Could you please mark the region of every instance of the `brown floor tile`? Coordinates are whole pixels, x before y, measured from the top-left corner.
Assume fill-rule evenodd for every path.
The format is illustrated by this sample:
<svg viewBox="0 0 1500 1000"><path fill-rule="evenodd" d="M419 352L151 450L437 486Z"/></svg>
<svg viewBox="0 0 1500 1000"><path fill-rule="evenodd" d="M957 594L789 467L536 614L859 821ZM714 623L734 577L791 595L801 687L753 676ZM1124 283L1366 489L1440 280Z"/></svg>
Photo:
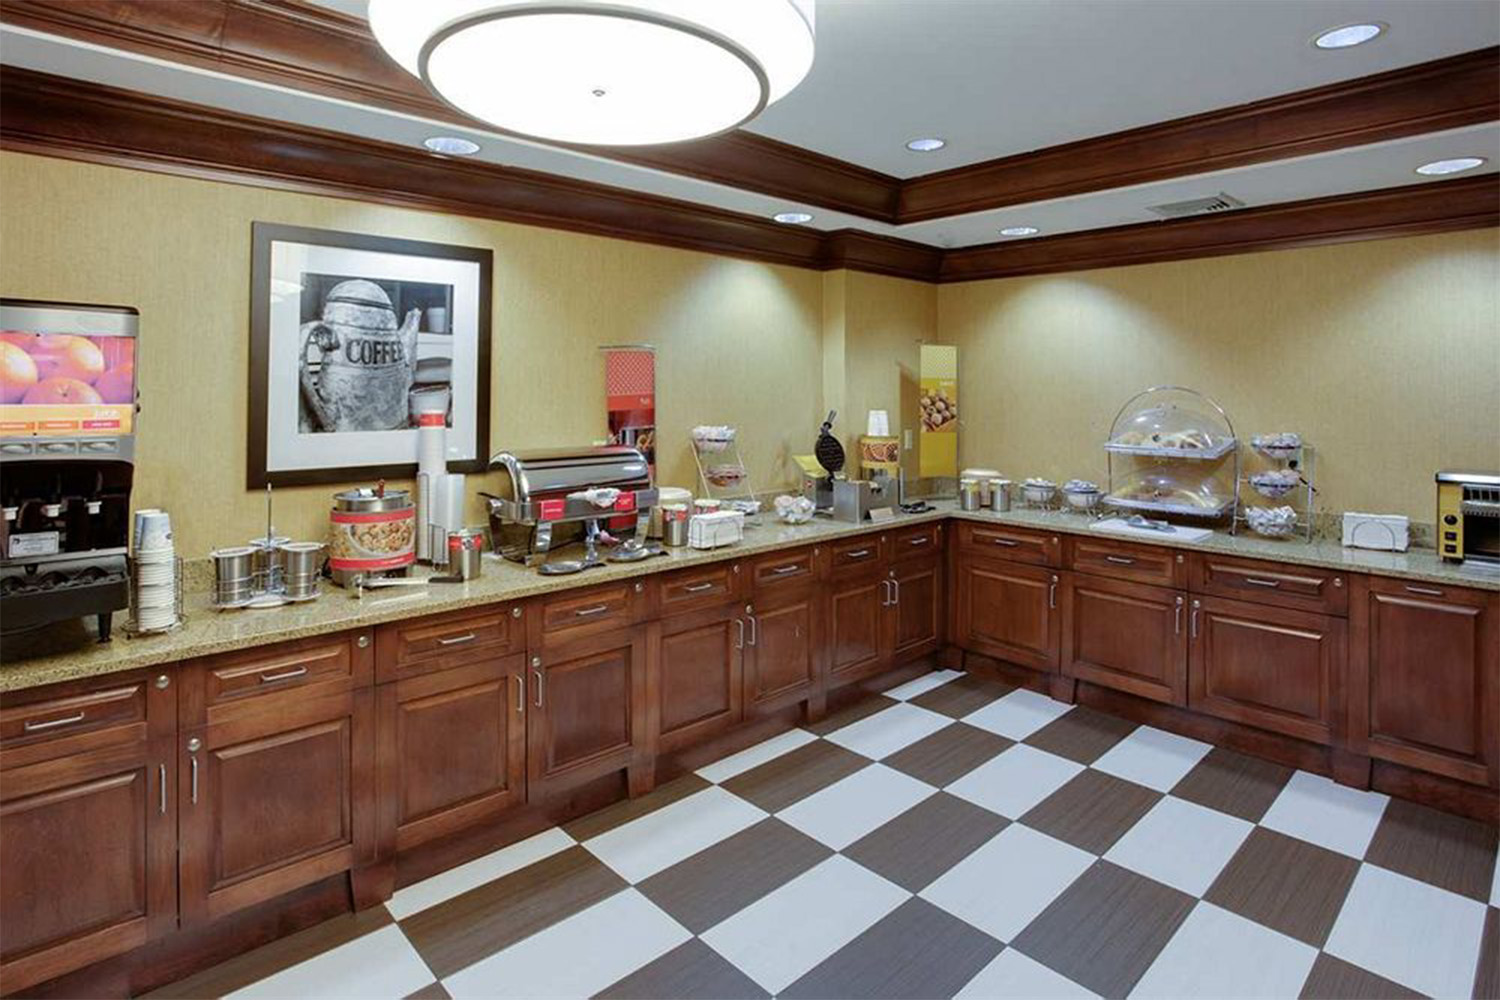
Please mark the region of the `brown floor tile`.
<svg viewBox="0 0 1500 1000"><path fill-rule="evenodd" d="M404 919L399 926L438 978L446 977L627 887L627 883L583 848L575 846Z"/></svg>
<svg viewBox="0 0 1500 1000"><path fill-rule="evenodd" d="M1015 690L1013 686L997 681L972 675L965 675L924 693L910 700L912 704L959 719Z"/></svg>
<svg viewBox="0 0 1500 1000"><path fill-rule="evenodd" d="M1488 901L1496 862L1497 831L1495 827L1398 798L1391 798L1363 860L1482 902Z"/></svg>
<svg viewBox="0 0 1500 1000"><path fill-rule="evenodd" d="M1424 996L1359 967L1324 953L1318 956L1302 989L1299 1000L1415 1000L1419 1000Z"/></svg>
<svg viewBox="0 0 1500 1000"><path fill-rule="evenodd" d="M648 878L636 888L694 934L705 931L821 862L833 853L830 849L775 818L768 818Z"/></svg>
<svg viewBox="0 0 1500 1000"><path fill-rule="evenodd" d="M1264 828L1254 829L1208 891L1203 899L1318 948L1325 943L1359 868L1359 862L1335 852Z"/></svg>
<svg viewBox="0 0 1500 1000"><path fill-rule="evenodd" d="M1095 854L1103 854L1161 799L1161 793L1092 769L1083 771L1020 818L1025 825Z"/></svg>
<svg viewBox="0 0 1500 1000"><path fill-rule="evenodd" d="M1174 796L1256 823L1264 816L1293 774L1293 769L1221 748L1214 748L1171 790Z"/></svg>
<svg viewBox="0 0 1500 1000"><path fill-rule="evenodd" d="M1195 903L1193 897L1104 861L1096 862L1011 942L1019 951L1104 997L1125 997L1172 937Z"/></svg>
<svg viewBox="0 0 1500 1000"><path fill-rule="evenodd" d="M946 786L1013 745L1012 740L963 723L954 723L883 759L883 764L937 787Z"/></svg>
<svg viewBox="0 0 1500 1000"><path fill-rule="evenodd" d="M913 893L919 892L1002 830L1009 823L1006 819L956 797L939 791L845 849L841 853Z"/></svg>
<svg viewBox="0 0 1500 1000"><path fill-rule="evenodd" d="M1089 766L1137 727L1135 723L1079 706L1034 733L1023 741L1029 745Z"/></svg>
<svg viewBox="0 0 1500 1000"><path fill-rule="evenodd" d="M565 824L562 829L580 843L676 802L708 787L712 784L694 773L687 773L635 799L623 799L606 807Z"/></svg>
<svg viewBox="0 0 1500 1000"><path fill-rule="evenodd" d="M220 997L391 924L394 920L382 905L361 911L337 916L220 963L208 969L143 995L154 1000L202 1000Z"/></svg>
<svg viewBox="0 0 1500 1000"><path fill-rule="evenodd" d="M1493 1000L1500 997L1500 909L1490 905L1487 910L1481 945L1480 956L1472 995L1475 1000Z"/></svg>
<svg viewBox="0 0 1500 1000"><path fill-rule="evenodd" d="M828 742L820 740L805 745L725 781L720 786L769 812L775 813L871 764L869 759Z"/></svg>
<svg viewBox="0 0 1500 1000"><path fill-rule="evenodd" d="M718 1000L762 1000L771 996L742 972L701 941L693 938L595 995L597 1000L698 1000L703 997Z"/></svg>
<svg viewBox="0 0 1500 1000"><path fill-rule="evenodd" d="M886 1000L951 998L1003 949L1001 943L924 900L913 897L780 993L781 998L840 1000L853 997Z"/></svg>
<svg viewBox="0 0 1500 1000"><path fill-rule="evenodd" d="M838 710L816 723L809 724L801 727L819 736L825 736L839 729L901 703L897 700L881 695L874 695Z"/></svg>
<svg viewBox="0 0 1500 1000"><path fill-rule="evenodd" d="M435 982L409 995L403 1000L453 1000L441 983Z"/></svg>

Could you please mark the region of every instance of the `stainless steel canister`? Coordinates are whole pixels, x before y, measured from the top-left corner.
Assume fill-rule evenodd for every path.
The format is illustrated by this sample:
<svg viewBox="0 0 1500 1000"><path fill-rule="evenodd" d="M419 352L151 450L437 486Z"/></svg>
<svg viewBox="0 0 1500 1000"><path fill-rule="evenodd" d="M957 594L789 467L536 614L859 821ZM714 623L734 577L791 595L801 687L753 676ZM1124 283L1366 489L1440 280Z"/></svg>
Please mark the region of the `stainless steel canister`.
<svg viewBox="0 0 1500 1000"><path fill-rule="evenodd" d="M994 478L989 480L990 506L994 511L1005 512L1011 510L1011 501L1009 489L1011 481L1001 478Z"/></svg>
<svg viewBox="0 0 1500 1000"><path fill-rule="evenodd" d="M214 605L235 605L248 601L254 594L253 560L255 550L248 546L216 549L209 554L214 562L216 577Z"/></svg>
<svg viewBox="0 0 1500 1000"><path fill-rule="evenodd" d="M320 557L325 545L318 542L286 542L281 547L283 566L282 570L285 596L293 600L308 600L319 594Z"/></svg>
<svg viewBox="0 0 1500 1000"><path fill-rule="evenodd" d="M674 504L661 505L663 520L663 542L666 546L679 547L689 543L689 513L687 504Z"/></svg>
<svg viewBox="0 0 1500 1000"><path fill-rule="evenodd" d="M279 592L284 581L285 559L282 547L291 541L288 537L276 536L251 539L247 544L254 551L252 564L255 589L259 592Z"/></svg>
<svg viewBox="0 0 1500 1000"><path fill-rule="evenodd" d="M484 541L484 533L481 529L471 528L462 528L449 533L447 537L448 567L450 575L456 576L466 581L478 578L482 575L482 556Z"/></svg>
<svg viewBox="0 0 1500 1000"><path fill-rule="evenodd" d="M981 503L980 483L973 479L961 479L958 488L958 500L959 508L964 511L974 511L980 509Z"/></svg>

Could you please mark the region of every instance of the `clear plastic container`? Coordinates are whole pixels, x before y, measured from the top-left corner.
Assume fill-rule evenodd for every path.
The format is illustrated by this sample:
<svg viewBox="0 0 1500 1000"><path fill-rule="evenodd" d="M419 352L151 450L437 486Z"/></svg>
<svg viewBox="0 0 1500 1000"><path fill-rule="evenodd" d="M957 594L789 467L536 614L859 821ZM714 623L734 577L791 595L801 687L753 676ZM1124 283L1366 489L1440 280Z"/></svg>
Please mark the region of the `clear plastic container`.
<svg viewBox="0 0 1500 1000"><path fill-rule="evenodd" d="M1192 391L1168 387L1146 391L1128 403L1114 423L1106 449L1114 453L1177 458L1216 459L1226 454L1236 446L1235 436L1225 415L1209 400Z"/></svg>
<svg viewBox="0 0 1500 1000"><path fill-rule="evenodd" d="M1120 480L1116 488L1104 498L1104 504L1117 508L1198 517L1219 517L1234 505L1233 480L1214 475L1204 476L1191 474L1178 467L1158 466L1134 470Z"/></svg>

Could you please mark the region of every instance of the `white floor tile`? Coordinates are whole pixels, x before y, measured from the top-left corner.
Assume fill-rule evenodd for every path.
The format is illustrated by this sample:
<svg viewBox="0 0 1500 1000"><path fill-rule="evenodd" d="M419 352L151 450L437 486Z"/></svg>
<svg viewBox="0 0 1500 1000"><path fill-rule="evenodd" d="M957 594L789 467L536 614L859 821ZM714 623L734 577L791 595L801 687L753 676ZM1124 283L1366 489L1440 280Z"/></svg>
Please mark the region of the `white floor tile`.
<svg viewBox="0 0 1500 1000"><path fill-rule="evenodd" d="M628 881L636 883L701 851L766 818L767 812L717 786L712 786L586 841L583 846Z"/></svg>
<svg viewBox="0 0 1500 1000"><path fill-rule="evenodd" d="M1022 740L1070 710L1074 707L1029 690L1019 689L967 715L962 721L1014 740Z"/></svg>
<svg viewBox="0 0 1500 1000"><path fill-rule="evenodd" d="M955 996L955 1000L1075 1000L1088 1000L1097 996L1082 986L1011 948L1006 948Z"/></svg>
<svg viewBox="0 0 1500 1000"><path fill-rule="evenodd" d="M384 906L398 921L413 914L508 874L574 845L574 839L559 828L554 828L397 891Z"/></svg>
<svg viewBox="0 0 1500 1000"><path fill-rule="evenodd" d="M879 760L952 724L952 718L906 703L902 703L850 724L824 737L828 741L874 760Z"/></svg>
<svg viewBox="0 0 1500 1000"><path fill-rule="evenodd" d="M1168 795L1162 799L1104 855L1105 859L1194 896L1202 897L1254 827L1249 822Z"/></svg>
<svg viewBox="0 0 1500 1000"><path fill-rule="evenodd" d="M1339 785L1328 778L1300 771L1294 774L1261 821L1261 825L1361 860L1377 828L1389 799L1384 795Z"/></svg>
<svg viewBox="0 0 1500 1000"><path fill-rule="evenodd" d="M914 778L879 764L873 764L794 804L777 814L779 819L836 850L840 850L934 794L936 789Z"/></svg>
<svg viewBox="0 0 1500 1000"><path fill-rule="evenodd" d="M1317 949L1223 909L1200 901L1131 992L1130 997L1162 998L1168 1000L1189 997L1212 997L1216 1000L1276 998L1297 998L1318 954Z"/></svg>
<svg viewBox="0 0 1500 1000"><path fill-rule="evenodd" d="M269 1000L339 998L354 1000L398 1000L432 982L435 977L396 925L388 926L307 960L228 995L232 1000Z"/></svg>
<svg viewBox="0 0 1500 1000"><path fill-rule="evenodd" d="M922 891L919 896L1002 941L1009 942L1092 864L1095 856L1019 824L1012 824Z"/></svg>
<svg viewBox="0 0 1500 1000"><path fill-rule="evenodd" d="M840 855L833 856L701 935L703 941L773 994L780 991L873 925L910 897L906 891Z"/></svg>
<svg viewBox="0 0 1500 1000"><path fill-rule="evenodd" d="M1478 961L1485 914L1484 904L1369 864L1361 866L1323 950L1431 997L1469 997Z"/></svg>
<svg viewBox="0 0 1500 1000"><path fill-rule="evenodd" d="M457 1000L472 998L567 998L573 1000L589 997L688 940L692 935L634 889L625 890L442 980L444 988Z"/></svg>
<svg viewBox="0 0 1500 1000"><path fill-rule="evenodd" d="M906 701L964 675L962 671L942 669L924 675L902 684L883 693L885 697Z"/></svg>
<svg viewBox="0 0 1500 1000"><path fill-rule="evenodd" d="M1006 817L1018 818L1085 769L1082 765L1023 744L1017 744L961 777L946 788L948 792Z"/></svg>
<svg viewBox="0 0 1500 1000"><path fill-rule="evenodd" d="M801 729L794 729L777 736L699 769L696 773L701 777L712 782L720 783L818 739L816 735Z"/></svg>
<svg viewBox="0 0 1500 1000"><path fill-rule="evenodd" d="M1140 726L1101 757L1092 767L1162 792L1170 791L1199 761L1211 749L1211 745L1145 726Z"/></svg>

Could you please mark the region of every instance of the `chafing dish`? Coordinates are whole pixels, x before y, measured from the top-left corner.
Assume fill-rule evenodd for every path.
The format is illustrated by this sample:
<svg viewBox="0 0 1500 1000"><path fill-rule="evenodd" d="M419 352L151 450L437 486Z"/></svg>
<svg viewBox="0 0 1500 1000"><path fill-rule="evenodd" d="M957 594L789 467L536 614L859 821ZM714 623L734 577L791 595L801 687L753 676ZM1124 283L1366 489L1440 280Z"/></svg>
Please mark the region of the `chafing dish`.
<svg viewBox="0 0 1500 1000"><path fill-rule="evenodd" d="M481 494L487 501L493 548L505 557L532 567L544 563L550 550L586 535L592 541L602 520L614 531L634 529L636 540L647 539L651 509L658 503L658 492L651 482L649 465L642 451L632 447L608 446L496 453L489 461L489 470L499 475L493 492Z"/></svg>

